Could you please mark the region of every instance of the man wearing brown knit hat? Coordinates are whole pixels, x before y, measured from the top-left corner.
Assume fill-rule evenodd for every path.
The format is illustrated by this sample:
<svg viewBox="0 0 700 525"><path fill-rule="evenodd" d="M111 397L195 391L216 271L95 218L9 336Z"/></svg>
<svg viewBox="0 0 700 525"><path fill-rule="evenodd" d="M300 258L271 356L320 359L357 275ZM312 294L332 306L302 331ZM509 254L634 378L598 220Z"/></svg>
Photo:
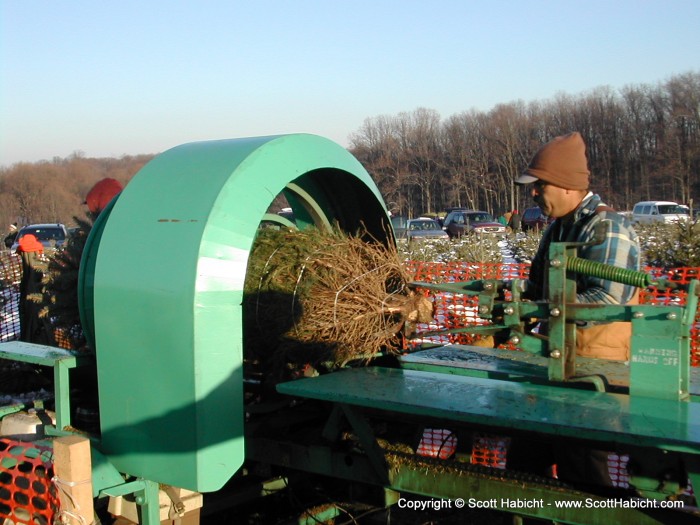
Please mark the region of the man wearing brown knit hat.
<svg viewBox="0 0 700 525"><path fill-rule="evenodd" d="M604 221L608 223L604 243L578 247L578 257L624 268L639 270L640 263L638 238L628 219L617 213L603 203L600 197L588 190L590 177L584 140L578 131L555 138L540 148L525 171L515 182L526 185L532 197L545 214L555 219L544 232L537 252L532 262L529 278L531 299L541 300L548 298L547 267L550 244L556 242L588 243L593 240L597 223ZM624 361L629 359L631 331L631 323L621 322L588 323L576 329L576 353L581 356ZM554 450L560 478L566 481L607 486L611 486L607 465L607 452L567 446L565 451ZM579 275L576 282L577 303L637 304L637 288L597 278Z"/></svg>
<svg viewBox="0 0 700 525"><path fill-rule="evenodd" d="M544 214L557 219L545 230L536 255L532 262L529 279L534 291L534 299L545 299L547 295L547 260L550 244L554 242L569 242L586 243L593 240L596 226L600 221L608 222L607 234L603 244L579 247L577 255L582 258L624 268L640 269L638 238L627 218L623 217L604 204L599 196L588 191L590 174L587 161L585 144L579 132L574 132L553 139L542 147L534 156L524 174L515 181L520 184L527 184L531 195ZM629 360L631 329L629 323L590 323L577 329L577 354L588 357L618 360ZM629 304L636 302L637 288L593 277L579 276L577 280L577 303Z"/></svg>

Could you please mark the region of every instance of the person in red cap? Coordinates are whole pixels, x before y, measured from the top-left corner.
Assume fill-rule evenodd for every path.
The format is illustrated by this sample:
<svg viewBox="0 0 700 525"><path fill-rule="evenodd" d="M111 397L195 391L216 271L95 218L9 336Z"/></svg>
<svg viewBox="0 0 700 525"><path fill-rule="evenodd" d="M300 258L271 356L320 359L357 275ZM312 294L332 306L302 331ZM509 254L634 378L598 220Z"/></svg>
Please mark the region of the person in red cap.
<svg viewBox="0 0 700 525"><path fill-rule="evenodd" d="M26 234L21 237L18 244L17 252L25 252L23 253L38 252L43 253L44 247L42 243L37 239L35 235L31 234Z"/></svg>
<svg viewBox="0 0 700 525"><path fill-rule="evenodd" d="M22 278L20 282L19 293L20 340L40 344L51 344L52 340L50 335L51 331L46 322L39 314L42 306L28 299L28 295L41 293L43 277L46 264L42 257L44 250L43 244L32 234L26 234L21 237L18 244L17 251L22 260Z"/></svg>
<svg viewBox="0 0 700 525"><path fill-rule="evenodd" d="M123 190L123 185L113 178L104 178L96 183L87 194L84 204L86 204L91 214L95 217L111 202L111 200Z"/></svg>
<svg viewBox="0 0 700 525"><path fill-rule="evenodd" d="M603 221L608 224L604 242L578 247L578 257L619 267L640 270L640 250L637 236L628 219L607 206L599 196L589 191L590 174L587 160L585 143L580 133L574 132L553 139L540 148L516 183L526 185L533 199L546 215L555 219L544 232L529 274L529 294L531 299L544 300L548 297L547 269L550 244L554 242L589 243L594 240L596 225ZM509 461L517 470L524 461L525 470L535 469L542 474L551 464L556 463L559 478L567 482L606 487L612 486L607 464L608 452L568 443L564 447L550 446L514 440ZM589 323L576 329L576 354L582 356L624 361L630 358L631 325L627 322ZM576 284L576 302L592 304L637 304L638 288L593 277L579 275Z"/></svg>

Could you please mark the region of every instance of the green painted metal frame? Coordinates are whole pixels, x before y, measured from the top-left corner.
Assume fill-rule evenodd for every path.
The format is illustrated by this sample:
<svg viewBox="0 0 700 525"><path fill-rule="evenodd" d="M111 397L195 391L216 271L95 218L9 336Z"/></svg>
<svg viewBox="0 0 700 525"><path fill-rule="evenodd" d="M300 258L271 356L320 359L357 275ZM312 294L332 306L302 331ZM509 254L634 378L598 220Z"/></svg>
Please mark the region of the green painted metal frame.
<svg viewBox="0 0 700 525"><path fill-rule="evenodd" d="M106 488L100 492L100 496L105 497L115 497L133 494L135 503L140 507L140 520L141 525L157 525L161 523L160 516L159 489L159 483L144 479L136 479L113 487Z"/></svg>
<svg viewBox="0 0 700 525"><path fill-rule="evenodd" d="M62 436L76 433L71 429L70 384L70 369L94 364L94 356L82 352L18 341L13 341L0 344L0 359L4 359L35 364L54 368L54 384L56 416L56 427L46 427L44 430L47 436ZM91 441L92 473L92 480L93 496L98 497L104 488L120 485L124 482L123 477L95 446L97 440L92 436ZM14 406L11 411L4 412L0 411L0 419L5 415L25 408ZM34 402L35 406L40 402Z"/></svg>
<svg viewBox="0 0 700 525"><path fill-rule="evenodd" d="M335 404L322 433L323 437L328 441L333 442L337 441L341 433L342 425L343 420L347 421L354 430L359 440L373 470L375 484L388 485L387 468L383 453L377 442L373 429L359 411L354 406L344 403ZM368 477L366 482L373 478Z"/></svg>
<svg viewBox="0 0 700 525"><path fill-rule="evenodd" d="M424 345L422 349L400 356L400 363L403 368L469 376L532 382L542 384L550 382L548 378L548 358L527 352L495 349L462 345ZM577 356L576 361L577 375L569 380L576 383L579 376L596 376L604 379L607 385L620 392L628 391L630 382L630 366L628 362L583 357ZM690 392L691 398L697 401L700 394L700 368L691 366Z"/></svg>
<svg viewBox="0 0 700 525"><path fill-rule="evenodd" d="M555 382L588 380L603 392L605 385L599 376L583 376L577 373L576 360L576 321L606 322L615 321L632 322L630 395L685 401L690 400L690 334L698 304L698 281L692 281L687 287L687 298L685 306L673 305L585 305L576 303L576 286L570 262L576 259L577 244L553 243L550 247L548 276L549 296L547 301L529 302L520 300L527 285L526 281L516 280L509 282L498 280L471 281L460 283L412 283L412 286L431 290L472 295L478 295L478 315L494 320L492 325L467 327L420 333L421 337L460 332L491 334L507 331L512 342L522 349L533 354L548 357L548 380ZM527 334L524 329L524 320L533 318L548 321L548 333L546 337ZM678 285L654 280L645 274L624 270L628 274L620 277L665 286ZM513 296L510 301L502 300L502 292L507 288ZM598 265L596 271L616 268L605 265Z"/></svg>
<svg viewBox="0 0 700 525"><path fill-rule="evenodd" d="M642 398L656 398L686 401L690 400L690 333L695 317L698 301L698 281L691 281L688 287L686 306L672 306L639 305L629 306L576 304L576 292L575 281L570 274L568 261L576 256L576 246L564 243L553 243L550 248L549 287L550 291L549 304L550 311L549 322L549 375L552 380L566 381L575 375L576 365L576 321L631 321L633 327L630 356L630 395Z"/></svg>
<svg viewBox="0 0 700 525"><path fill-rule="evenodd" d="M297 443L285 437L272 439L253 434L247 441L247 457L252 460L332 477L382 486L389 493L415 494L443 500L454 510L459 499L469 509L478 505L521 515L575 524L641 523L648 524L669 523L686 515L672 511L650 512L646 509L628 508L610 508L605 498L531 476L523 477L496 469L476 468L448 461L429 460L413 455L407 460L389 461L392 452L379 448L363 407L352 404L359 392L352 392L345 400L350 402L333 404L323 436L326 444ZM338 444L342 420L349 414L347 419L365 451L371 446L374 450L373 454L360 453ZM294 389L301 383L306 383L296 392L304 395L307 388L322 390L333 400L331 381L321 380L325 384L317 389L311 386L321 378L312 378L285 384ZM385 390L395 390L393 379L382 386L384 380L393 375L401 376L393 371L376 375L376 389L372 389L370 396ZM440 419L442 413L433 412L423 420L426 426L443 424L446 420ZM357 376L341 379L341 391L347 392L347 386L357 382ZM382 413L373 406L371 411L372 417L384 420ZM412 390L417 398L421 392L404 383L405 391ZM572 506L555 505L555 501L573 502ZM407 403L402 410L406 413L414 413ZM365 374L363 369L349 374Z"/></svg>
<svg viewBox="0 0 700 525"><path fill-rule="evenodd" d="M383 484L382 469L390 471L389 488L443 498L466 497L483 498L479 485L455 485L450 476L450 462L435 465L440 474L430 476L431 482L426 482L422 473L415 472L408 477L405 484L397 484L392 475L396 471L388 467L376 450L376 443L370 425L363 420L363 409L389 414L403 414L425 418L425 425L465 425L470 428L488 428L490 432L549 435L552 440L584 440L591 446L607 450L625 450L644 460L632 477L640 493L649 498L660 499L677 494L682 485L686 473L695 487L700 481L700 405L669 399L657 399L542 385L421 371L378 368L349 369L330 375L304 379L278 385L278 391L289 395L331 402L336 405L327 425L331 429L339 427L339 414L345 415L362 443L373 472L364 481ZM557 498L556 492L548 491L547 509L531 513L517 509L510 512L547 517L558 516L551 498ZM596 512L573 513L581 520L566 521L573 523L587 523ZM324 437L332 441L336 432L324 432ZM529 491L528 483L522 486L523 494ZM496 495L504 495L503 488ZM647 450L656 453L653 458Z"/></svg>
<svg viewBox="0 0 700 525"><path fill-rule="evenodd" d="M466 505L489 504L495 499L494 507L506 511L561 523L588 525L592 524L631 523L649 525L657 525L669 522L673 515L650 516L648 511L635 509L585 508L586 501L603 502L604 498L587 493L539 483L533 480L525 481L502 477L495 471L490 475L484 472L459 471L442 468L437 476L435 472L435 466L426 463L424 467L403 465L387 470L388 483L385 489L399 491L405 498L410 493L438 499L450 500L451 508L455 509L455 502L461 498ZM248 456L254 460L285 467L358 482L371 483L373 471L366 457L358 454L351 455L334 449L333 445L315 446L261 438L248 441ZM543 502L539 508L506 508L500 505L501 500L529 502ZM550 503L556 500L578 502L582 508L558 508Z"/></svg>
<svg viewBox="0 0 700 525"><path fill-rule="evenodd" d="M609 322L614 321L632 322L633 331L629 367L629 406L632 413L665 422L657 428L659 433L684 425L688 420L684 412L698 405L692 391L699 387L691 383L690 362L690 332L694 323L698 302L698 280L684 287L687 294L685 306L620 305L577 305L574 273L588 271L597 276L608 275L616 281L641 286L653 284L660 288L679 289L681 285L661 280L655 281L648 274L601 265L589 268L576 257L577 244L552 243L549 256L549 298L537 305L521 302L521 291L525 289L526 282L478 281L427 286L432 289L479 294L479 314L495 320L495 325L481 328L482 333L493 333L509 329L511 341L531 353L547 357L547 379L553 384L585 380L592 382L600 392L606 390L605 374L582 376L575 356L577 321ZM671 449L643 440L644 426L636 429L626 429L630 436L615 438L614 445L633 451L638 464L630 482L649 497L660 498L678 493L685 482L684 471L695 485L700 482L699 435L690 436L686 448L675 449L683 458L663 456ZM417 359L413 363L407 358L409 368L477 376L494 377L494 367L477 367L473 372L456 371ZM547 337L533 337L523 333L523 320L531 317L547 320L549 324ZM499 379L541 381L540 373L518 373L520 367L511 367L510 374L497 374ZM555 390L532 393L538 405L546 406ZM580 428L579 438L598 440L597 429ZM499 291L510 285L513 297L511 302L503 302ZM574 426L576 409L572 407L570 423L564 416L558 424ZM553 431L549 426L557 424L548 417L541 430L546 433ZM608 415L618 424L618 415ZM496 372L509 367L495 367Z"/></svg>
<svg viewBox="0 0 700 525"><path fill-rule="evenodd" d="M102 437L101 450L119 470L146 479L203 492L219 489L237 470L244 460L242 354L242 297L249 252L260 223L274 197L283 191L294 210L297 227L338 225L346 231L355 232L364 227L374 238L390 243L392 232L386 208L371 178L355 158L337 144L314 135L289 135L185 144L157 156L138 173L100 219L99 227L88 241L86 272L81 275L81 305L86 309L86 328L93 338L97 357Z"/></svg>
<svg viewBox="0 0 700 525"><path fill-rule="evenodd" d="M94 362L94 356L80 352L19 341L12 341L0 344L0 359L5 359L34 364L53 368L55 392L56 426L59 430L69 426L71 422L70 393L70 386L69 373L71 369L90 364Z"/></svg>

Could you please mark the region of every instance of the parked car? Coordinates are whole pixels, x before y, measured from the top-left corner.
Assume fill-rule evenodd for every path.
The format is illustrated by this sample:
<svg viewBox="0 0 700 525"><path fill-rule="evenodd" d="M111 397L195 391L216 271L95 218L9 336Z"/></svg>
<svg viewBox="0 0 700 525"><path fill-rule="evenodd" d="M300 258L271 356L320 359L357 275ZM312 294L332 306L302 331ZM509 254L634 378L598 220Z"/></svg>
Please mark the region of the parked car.
<svg viewBox="0 0 700 525"><path fill-rule="evenodd" d="M523 213L521 220L521 229L525 231L534 229L539 230L543 229L555 219L545 216L539 206L535 207L527 208Z"/></svg>
<svg viewBox="0 0 700 525"><path fill-rule="evenodd" d="M66 227L60 223L52 223L50 224L34 224L25 226L20 229L10 248L11 253L16 253L20 241L23 236L29 234L33 234L37 240L41 242L44 247L44 252L49 252L61 247L65 243L67 235Z"/></svg>
<svg viewBox="0 0 700 525"><path fill-rule="evenodd" d="M445 240L449 239L448 234L444 231L436 220L429 218L420 218L416 219L407 220L406 227L406 237L409 243L416 241L433 240Z"/></svg>
<svg viewBox="0 0 700 525"><path fill-rule="evenodd" d="M667 224L690 219L689 208L671 201L644 201L636 203L632 212L632 222L636 224L644 224L658 222Z"/></svg>
<svg viewBox="0 0 700 525"><path fill-rule="evenodd" d="M395 215L390 218L394 233L395 239L405 239L407 231L407 217L403 215Z"/></svg>
<svg viewBox="0 0 700 525"><path fill-rule="evenodd" d="M500 235L505 235L506 229L504 225L496 221L490 213L484 211L461 209L456 209L449 212L445 220L444 227L450 238L457 238L470 233Z"/></svg>

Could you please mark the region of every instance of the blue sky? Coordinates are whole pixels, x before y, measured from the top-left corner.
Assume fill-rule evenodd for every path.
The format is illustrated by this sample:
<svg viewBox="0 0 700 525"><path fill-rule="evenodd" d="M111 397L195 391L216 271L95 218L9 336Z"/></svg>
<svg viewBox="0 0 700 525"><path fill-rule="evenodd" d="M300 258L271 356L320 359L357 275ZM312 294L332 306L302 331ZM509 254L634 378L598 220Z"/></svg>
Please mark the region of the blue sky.
<svg viewBox="0 0 700 525"><path fill-rule="evenodd" d="M358 131L366 118L409 112L420 107L435 109L443 118L472 109L487 111L500 102L547 100L562 92L575 96L605 85L617 90L627 85L658 84L677 74L700 70L700 0L478 1L344 0L244 0L183 2L178 0L66 1L0 0L0 165L64 157L79 151L90 157L117 157L127 154L154 153L191 141L303 132L319 134L347 146L349 135Z"/></svg>

